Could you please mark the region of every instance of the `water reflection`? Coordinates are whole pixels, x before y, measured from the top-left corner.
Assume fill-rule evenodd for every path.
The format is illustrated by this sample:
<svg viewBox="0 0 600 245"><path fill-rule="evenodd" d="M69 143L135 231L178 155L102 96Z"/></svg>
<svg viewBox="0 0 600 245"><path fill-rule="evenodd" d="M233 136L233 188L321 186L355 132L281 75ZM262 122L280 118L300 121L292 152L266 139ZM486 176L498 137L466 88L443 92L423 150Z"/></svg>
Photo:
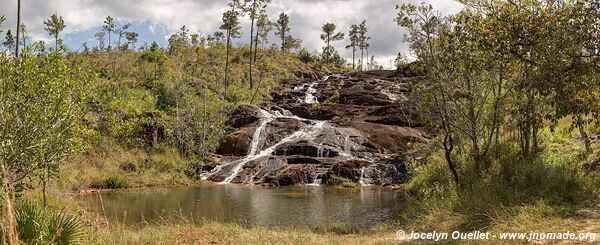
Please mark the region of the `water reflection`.
<svg viewBox="0 0 600 245"><path fill-rule="evenodd" d="M168 188L125 192L97 194L80 197L81 202L92 210L102 215L106 214L107 218L128 224L142 224L146 222L159 222L163 220L186 220L196 223L206 220L222 222L232 222L247 226L296 226L313 227L336 221L362 227L385 223L390 223L397 219L403 203L403 197L402 193L376 188L354 191L341 190L333 188L316 186L305 186L274 188L266 188L255 186L221 185L207 185L194 187Z"/></svg>

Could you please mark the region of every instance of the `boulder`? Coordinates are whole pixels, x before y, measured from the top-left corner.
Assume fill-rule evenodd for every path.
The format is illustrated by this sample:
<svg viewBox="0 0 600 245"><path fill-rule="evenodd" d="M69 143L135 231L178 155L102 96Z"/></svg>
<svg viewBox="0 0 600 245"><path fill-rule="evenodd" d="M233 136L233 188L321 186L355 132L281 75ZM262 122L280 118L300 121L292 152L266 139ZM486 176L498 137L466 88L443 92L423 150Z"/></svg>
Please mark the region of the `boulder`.
<svg viewBox="0 0 600 245"><path fill-rule="evenodd" d="M257 123L235 130L224 137L219 146L217 150L217 154L224 155L243 156L247 155L249 150L253 135L257 127Z"/></svg>
<svg viewBox="0 0 600 245"><path fill-rule="evenodd" d="M256 122L260 119L259 116L259 109L255 107L246 105L241 105L229 114L229 119L227 125L233 128L240 128L245 127Z"/></svg>

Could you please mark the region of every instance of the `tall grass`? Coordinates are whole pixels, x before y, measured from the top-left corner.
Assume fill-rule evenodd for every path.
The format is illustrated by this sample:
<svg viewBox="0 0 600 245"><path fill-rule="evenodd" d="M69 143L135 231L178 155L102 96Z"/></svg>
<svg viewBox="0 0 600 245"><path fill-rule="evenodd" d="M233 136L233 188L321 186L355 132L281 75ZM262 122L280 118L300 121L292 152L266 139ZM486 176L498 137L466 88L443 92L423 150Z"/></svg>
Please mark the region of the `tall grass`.
<svg viewBox="0 0 600 245"><path fill-rule="evenodd" d="M455 186L442 156L435 154L430 157L427 165L413 167L413 178L407 186L416 194L417 200L405 215L405 222L417 229L432 230L461 230L465 231L488 230L493 226L502 226L503 223L518 219L524 223L528 218L531 225L536 225L534 219L551 218L563 219L575 216L576 211L594 196L598 189L597 181L582 169L578 151L560 152L547 151L532 159L521 159L517 145L504 143L491 150L489 161L484 172L477 175L468 159L468 151L462 156L457 156L455 160L461 164L460 172L461 186Z"/></svg>

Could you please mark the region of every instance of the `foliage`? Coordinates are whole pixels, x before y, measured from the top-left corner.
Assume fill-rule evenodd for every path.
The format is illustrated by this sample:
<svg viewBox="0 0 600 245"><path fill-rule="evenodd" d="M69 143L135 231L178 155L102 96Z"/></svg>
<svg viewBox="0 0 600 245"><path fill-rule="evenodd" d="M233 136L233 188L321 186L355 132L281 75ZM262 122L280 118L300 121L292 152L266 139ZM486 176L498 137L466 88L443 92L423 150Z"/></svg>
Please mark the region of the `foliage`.
<svg viewBox="0 0 600 245"><path fill-rule="evenodd" d="M19 235L19 239L27 244L73 244L82 240L85 235L84 227L80 220L75 216L67 214L63 211L58 212L50 209L44 209L32 203L25 202L19 205L16 212L17 227Z"/></svg>
<svg viewBox="0 0 600 245"><path fill-rule="evenodd" d="M64 29L66 26L62 17L61 15L60 17L55 14L53 14L48 20L44 21L44 25L46 25L45 29L48 33L50 35L54 37L55 39L55 52L59 51L58 50L58 42L59 44L58 36Z"/></svg>
<svg viewBox="0 0 600 245"><path fill-rule="evenodd" d="M290 25L289 27L290 22L289 17L286 13L281 13L279 16L278 20L276 21L275 26L276 30L275 35L279 36L281 41L281 51L286 51L286 39L289 34L290 30Z"/></svg>
<svg viewBox="0 0 600 245"><path fill-rule="evenodd" d="M597 23L599 16L592 3L567 3L552 5L539 4L535 1L514 3L509 1L466 1L467 9L447 18L443 18L429 5L403 4L397 7L399 12L396 22L410 31L405 40L411 44L411 49L427 68L426 77L432 82L418 89L422 117L441 133L442 145L448 165L455 178L455 182L459 182L456 163L454 157L456 148L462 152L467 151L471 154L462 165L473 167L481 175L494 159L490 154L491 149L498 146L501 135L510 133L519 135L515 140L519 146L522 159L533 161L541 151L539 133L546 121L553 123L566 116L575 116L574 127L578 126L589 151L591 145L583 125L592 121L583 118L597 118L599 95L597 91L598 79L593 74L598 72L593 60L597 58L596 50L591 46L585 46L597 35L583 30L594 29L593 23ZM573 101L567 98L580 98Z"/></svg>
<svg viewBox="0 0 600 245"><path fill-rule="evenodd" d="M339 56L337 52L331 44L332 41L336 41L343 40L345 36L345 34L341 32L336 32L336 25L332 23L327 23L323 25L322 30L321 38L324 42L325 40L326 45L323 49L323 58L326 63L328 63L334 60L334 57Z"/></svg>
<svg viewBox="0 0 600 245"><path fill-rule="evenodd" d="M92 182L90 186L91 187L97 189L119 189L128 187L128 184L126 179L122 175L113 173L106 176L101 179L97 179Z"/></svg>

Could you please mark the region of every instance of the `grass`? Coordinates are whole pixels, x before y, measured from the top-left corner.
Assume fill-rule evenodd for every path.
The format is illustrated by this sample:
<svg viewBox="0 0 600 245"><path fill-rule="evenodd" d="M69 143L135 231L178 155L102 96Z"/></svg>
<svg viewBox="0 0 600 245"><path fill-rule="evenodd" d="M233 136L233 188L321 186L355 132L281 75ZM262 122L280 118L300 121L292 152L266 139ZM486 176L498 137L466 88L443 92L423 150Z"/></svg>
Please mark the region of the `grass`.
<svg viewBox="0 0 600 245"><path fill-rule="evenodd" d="M328 185L332 185L338 188L345 189L358 189L362 188L361 184L352 181L346 178L341 177L336 175L332 175L330 179L329 179L327 183Z"/></svg>
<svg viewBox="0 0 600 245"><path fill-rule="evenodd" d="M595 154L584 154L583 143L576 139L580 136L559 126L553 131L545 128L541 133L543 153L533 160L527 161L519 160L517 145L504 143L492 150L491 154L495 156L481 177L471 172L469 164L465 164L467 157L458 156L455 161L462 164L460 169L461 187L455 186L441 152L436 152L429 157L426 165L411 164L413 177L405 187L415 194L417 199L405 213L401 227L405 230L450 232L455 231L489 231L493 233L506 232L529 232L533 231L546 232L587 232L600 230L600 206L595 206L600 188L598 174L585 169L584 165L600 155L599 144L595 144ZM597 132L596 128L589 132Z"/></svg>
<svg viewBox="0 0 600 245"><path fill-rule="evenodd" d="M55 189L70 192L76 192L89 189L109 189L134 188L160 186L182 186L196 183L194 179L188 176L184 172L187 161L180 156L175 149L166 147L159 150L151 149L127 148L120 145L110 138L104 137L95 143L95 149L70 159L63 164L59 174L60 178L52 182Z"/></svg>
<svg viewBox="0 0 600 245"><path fill-rule="evenodd" d="M92 228L89 233L89 243L94 244L396 244L394 232L379 233L364 235L365 234L357 235L353 234L341 235L334 233L317 233L307 229L271 229L259 227L253 228L246 228L233 224L207 223L201 226L187 225L152 225L137 229L120 225Z"/></svg>

